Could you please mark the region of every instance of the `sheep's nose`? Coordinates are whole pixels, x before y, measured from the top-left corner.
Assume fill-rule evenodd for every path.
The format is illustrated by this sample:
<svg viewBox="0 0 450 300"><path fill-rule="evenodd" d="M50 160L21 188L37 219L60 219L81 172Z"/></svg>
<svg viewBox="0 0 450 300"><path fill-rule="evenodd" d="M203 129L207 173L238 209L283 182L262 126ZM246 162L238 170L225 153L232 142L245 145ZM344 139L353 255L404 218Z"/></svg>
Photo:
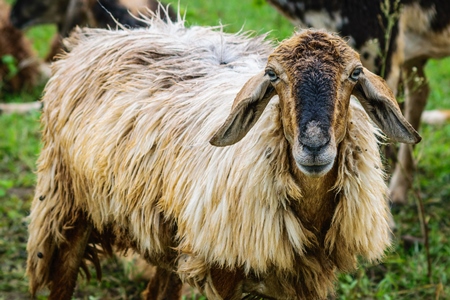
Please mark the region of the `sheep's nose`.
<svg viewBox="0 0 450 300"><path fill-rule="evenodd" d="M299 140L300 144L303 145L304 150L312 154L316 154L320 153L323 149L329 145L330 141L330 136L325 129L321 126L320 122L316 121L310 121L305 127L303 131L301 132Z"/></svg>

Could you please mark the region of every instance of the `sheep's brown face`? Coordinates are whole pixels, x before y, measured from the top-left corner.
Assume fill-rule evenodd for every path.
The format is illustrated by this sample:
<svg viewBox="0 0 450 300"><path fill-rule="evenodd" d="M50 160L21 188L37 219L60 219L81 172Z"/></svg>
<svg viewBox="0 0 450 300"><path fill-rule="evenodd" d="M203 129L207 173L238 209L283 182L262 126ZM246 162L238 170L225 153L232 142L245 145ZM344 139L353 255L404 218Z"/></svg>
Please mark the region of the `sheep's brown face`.
<svg viewBox="0 0 450 300"><path fill-rule="evenodd" d="M337 152L337 146L343 138L345 133L347 112L351 93L358 80L359 75L362 71L362 65L356 52L351 49L340 39L323 32L316 32L305 36L299 35L281 44L269 58L265 73L279 96L283 116L282 121L286 138L291 145L293 157L299 169L305 174L311 176L321 176L329 171L333 166Z"/></svg>
<svg viewBox="0 0 450 300"><path fill-rule="evenodd" d="M421 138L414 129L403 117L392 92L383 79L362 67L358 54L353 50L339 37L322 31L305 30L280 44L269 57L265 70L254 76L246 82L234 100L231 112L226 120L210 140L211 144L218 146L232 145L242 139L258 120L267 104L274 95L279 95L281 111L281 120L286 139L291 145L293 159L301 172L308 176L319 177L327 173L334 165L339 143L344 139L348 122L348 112L351 94L356 96L369 116L387 136L397 141L407 143L418 143Z"/></svg>

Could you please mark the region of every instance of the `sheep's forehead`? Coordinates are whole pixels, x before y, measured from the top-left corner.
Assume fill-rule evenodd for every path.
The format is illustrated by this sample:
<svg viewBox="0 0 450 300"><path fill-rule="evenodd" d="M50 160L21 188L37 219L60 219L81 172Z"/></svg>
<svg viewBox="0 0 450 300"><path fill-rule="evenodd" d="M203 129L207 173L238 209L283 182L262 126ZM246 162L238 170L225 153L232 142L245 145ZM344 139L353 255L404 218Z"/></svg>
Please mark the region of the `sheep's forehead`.
<svg viewBox="0 0 450 300"><path fill-rule="evenodd" d="M323 67L327 67L336 71L346 68L350 61L359 60L359 55L341 38L333 34L328 33L324 31L314 30L305 30L282 42L274 51L270 57L275 59L284 66L285 70L296 70L307 67L308 64L317 63Z"/></svg>

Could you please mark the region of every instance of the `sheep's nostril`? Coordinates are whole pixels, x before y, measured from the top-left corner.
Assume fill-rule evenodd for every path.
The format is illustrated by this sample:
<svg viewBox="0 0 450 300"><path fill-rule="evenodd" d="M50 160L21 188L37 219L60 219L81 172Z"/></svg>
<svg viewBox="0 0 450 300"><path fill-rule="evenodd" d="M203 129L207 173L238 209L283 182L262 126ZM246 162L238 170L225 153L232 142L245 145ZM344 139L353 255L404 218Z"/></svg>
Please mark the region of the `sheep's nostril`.
<svg viewBox="0 0 450 300"><path fill-rule="evenodd" d="M318 154L321 150L322 148L323 150L323 146L310 146L305 144L303 145L305 149L306 150L311 153L314 154Z"/></svg>
<svg viewBox="0 0 450 300"><path fill-rule="evenodd" d="M302 143L304 149L312 154L316 155L320 153L323 149L327 147L329 143L329 141L326 142L322 144L306 143Z"/></svg>

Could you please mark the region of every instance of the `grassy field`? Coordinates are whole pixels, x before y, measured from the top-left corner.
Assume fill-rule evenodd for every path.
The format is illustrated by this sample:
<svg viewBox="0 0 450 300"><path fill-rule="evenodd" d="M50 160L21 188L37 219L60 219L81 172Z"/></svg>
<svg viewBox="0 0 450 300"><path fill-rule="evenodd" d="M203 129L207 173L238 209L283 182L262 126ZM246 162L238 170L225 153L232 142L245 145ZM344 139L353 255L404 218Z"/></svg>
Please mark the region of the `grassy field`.
<svg viewBox="0 0 450 300"><path fill-rule="evenodd" d="M337 286L339 299L450 299L450 220L448 216L450 209L450 124L440 126L423 125L421 131L424 140L414 149L417 162L417 172L413 189L410 194L410 204L393 212L399 229L395 232L395 245L380 265L363 264L355 273L341 275ZM27 280L24 276L26 258L27 222L35 179L35 162L40 149L39 112L23 115L0 115L0 300L27 299ZM187 25L213 25L226 24L225 31L251 30L260 33L271 31L270 37L280 40L290 35L294 28L262 0L238 1L181 0L181 14L186 14ZM104 262L104 277L102 282L80 280L73 299L139 299L146 282L142 280L131 281L125 274L123 265L114 258ZM443 108L450 109L450 59L430 61L426 68L431 87L431 93L427 109ZM40 26L26 32L40 56L45 56L51 37L56 29L51 26ZM401 236L423 237L417 205L420 199L423 203L425 212L424 218L429 227L429 248L425 247L421 241L406 243L402 241ZM21 102L36 100L42 91L40 87L31 93L22 93L14 95L6 95L4 100L10 102ZM176 8L179 1L167 1ZM39 299L46 299L45 292L39 295Z"/></svg>

